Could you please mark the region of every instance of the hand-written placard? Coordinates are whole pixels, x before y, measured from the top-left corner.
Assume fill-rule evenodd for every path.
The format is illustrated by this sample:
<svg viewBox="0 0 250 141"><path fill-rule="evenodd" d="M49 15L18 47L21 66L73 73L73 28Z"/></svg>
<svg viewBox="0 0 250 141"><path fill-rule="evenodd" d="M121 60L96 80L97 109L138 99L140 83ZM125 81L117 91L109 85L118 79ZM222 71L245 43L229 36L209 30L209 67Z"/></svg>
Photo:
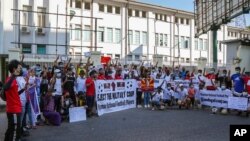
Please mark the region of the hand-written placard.
<svg viewBox="0 0 250 141"><path fill-rule="evenodd" d="M72 107L74 108L69 108L69 114L70 124L72 122L85 121L86 119L86 111L85 107Z"/></svg>

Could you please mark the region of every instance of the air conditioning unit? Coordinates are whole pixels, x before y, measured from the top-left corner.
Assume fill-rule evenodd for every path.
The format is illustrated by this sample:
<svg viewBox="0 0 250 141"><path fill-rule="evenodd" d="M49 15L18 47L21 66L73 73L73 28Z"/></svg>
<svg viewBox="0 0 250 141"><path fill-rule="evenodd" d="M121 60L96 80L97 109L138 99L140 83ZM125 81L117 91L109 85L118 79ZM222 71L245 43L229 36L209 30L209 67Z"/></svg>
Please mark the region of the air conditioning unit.
<svg viewBox="0 0 250 141"><path fill-rule="evenodd" d="M37 29L37 34L40 35L45 35L45 29L40 27L38 28Z"/></svg>
<svg viewBox="0 0 250 141"><path fill-rule="evenodd" d="M26 33L26 34L30 33L29 28L25 26L21 27L21 29L22 33Z"/></svg>

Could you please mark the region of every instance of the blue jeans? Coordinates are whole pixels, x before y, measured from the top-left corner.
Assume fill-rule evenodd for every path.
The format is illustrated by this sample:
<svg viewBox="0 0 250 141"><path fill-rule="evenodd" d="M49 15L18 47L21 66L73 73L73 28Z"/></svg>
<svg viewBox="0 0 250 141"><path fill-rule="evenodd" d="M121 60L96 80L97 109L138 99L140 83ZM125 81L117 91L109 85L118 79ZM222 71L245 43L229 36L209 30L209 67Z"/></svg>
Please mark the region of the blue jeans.
<svg viewBox="0 0 250 141"><path fill-rule="evenodd" d="M144 92L144 105L148 105L149 104L150 96L150 92Z"/></svg>

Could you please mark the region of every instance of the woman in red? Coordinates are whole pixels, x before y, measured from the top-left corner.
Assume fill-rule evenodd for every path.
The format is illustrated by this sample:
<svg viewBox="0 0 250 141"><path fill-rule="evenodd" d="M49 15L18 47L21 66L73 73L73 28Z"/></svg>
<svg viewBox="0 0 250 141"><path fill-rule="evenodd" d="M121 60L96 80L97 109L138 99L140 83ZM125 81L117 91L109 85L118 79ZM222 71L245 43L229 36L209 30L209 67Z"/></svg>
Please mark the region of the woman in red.
<svg viewBox="0 0 250 141"><path fill-rule="evenodd" d="M105 72L103 68L100 68L99 70L99 74L97 78L99 80L105 80L106 79L105 76Z"/></svg>
<svg viewBox="0 0 250 141"><path fill-rule="evenodd" d="M115 76L115 80L122 80L121 72L122 72L120 68L118 71L117 69Z"/></svg>
<svg viewBox="0 0 250 141"><path fill-rule="evenodd" d="M20 62L16 60L11 60L8 66L9 71L11 74L11 76L7 78L4 88L6 96L6 110L8 121L8 128L5 134L5 138L4 141L13 141L15 128L14 119L15 114L16 116L17 121L16 126L16 139L14 140L18 141L21 140L21 112L22 106L21 108L21 103L19 95L20 94L25 90L23 89L19 91L18 90L18 85L16 79L16 75L17 77L20 73L22 68Z"/></svg>

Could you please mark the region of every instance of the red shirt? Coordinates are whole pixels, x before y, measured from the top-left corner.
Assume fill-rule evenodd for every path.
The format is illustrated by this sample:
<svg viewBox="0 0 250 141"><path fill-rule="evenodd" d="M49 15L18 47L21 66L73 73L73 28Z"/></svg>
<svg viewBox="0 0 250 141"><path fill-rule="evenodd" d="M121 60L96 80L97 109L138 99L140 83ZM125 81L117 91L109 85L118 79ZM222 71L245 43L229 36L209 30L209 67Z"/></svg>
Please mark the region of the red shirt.
<svg viewBox="0 0 250 141"><path fill-rule="evenodd" d="M105 76L103 74L99 74L97 78L99 80L105 80Z"/></svg>
<svg viewBox="0 0 250 141"><path fill-rule="evenodd" d="M215 87L214 80L216 79L216 75L214 74L207 74L206 77L207 78L206 82L206 86L207 90L216 90L216 85Z"/></svg>
<svg viewBox="0 0 250 141"><path fill-rule="evenodd" d="M14 80L13 81L10 88L9 89L5 91L6 97L6 112L9 113L21 113L21 103L20 98L18 92L18 87L16 79ZM9 76L6 80L6 83L10 78Z"/></svg>
<svg viewBox="0 0 250 141"><path fill-rule="evenodd" d="M115 75L115 80L122 80L122 79L121 75Z"/></svg>
<svg viewBox="0 0 250 141"><path fill-rule="evenodd" d="M113 77L111 76L106 76L106 80L113 80Z"/></svg>
<svg viewBox="0 0 250 141"><path fill-rule="evenodd" d="M90 77L89 76L86 80L86 85L90 84L90 85L86 87L86 96L95 96L95 87L94 80Z"/></svg>
<svg viewBox="0 0 250 141"><path fill-rule="evenodd" d="M244 77L243 78L245 84L245 88L249 95L250 95L250 77L248 76Z"/></svg>

